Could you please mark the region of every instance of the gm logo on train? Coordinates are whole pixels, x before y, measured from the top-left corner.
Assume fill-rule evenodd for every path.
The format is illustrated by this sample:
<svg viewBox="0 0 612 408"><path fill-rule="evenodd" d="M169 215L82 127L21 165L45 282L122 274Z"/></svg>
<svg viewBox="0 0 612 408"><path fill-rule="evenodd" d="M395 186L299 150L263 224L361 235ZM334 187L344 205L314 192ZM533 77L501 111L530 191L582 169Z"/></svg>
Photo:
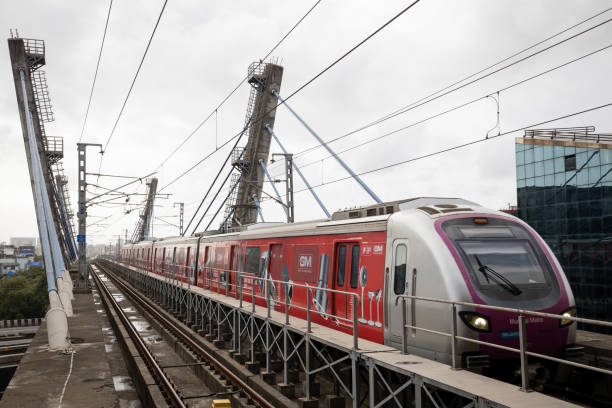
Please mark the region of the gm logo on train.
<svg viewBox="0 0 612 408"><path fill-rule="evenodd" d="M312 265L312 256L307 256L303 255L299 257L299 266L302 267L310 268Z"/></svg>

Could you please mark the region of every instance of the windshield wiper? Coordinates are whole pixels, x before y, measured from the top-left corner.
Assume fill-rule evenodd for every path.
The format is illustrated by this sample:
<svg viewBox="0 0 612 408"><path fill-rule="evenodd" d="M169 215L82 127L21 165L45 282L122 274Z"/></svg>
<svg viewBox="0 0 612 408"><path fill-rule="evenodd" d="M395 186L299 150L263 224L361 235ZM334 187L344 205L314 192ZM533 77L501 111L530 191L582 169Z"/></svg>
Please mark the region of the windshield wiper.
<svg viewBox="0 0 612 408"><path fill-rule="evenodd" d="M483 274L488 284L490 281L489 277L499 285L503 287L511 293L516 296L520 295L522 292L518 287L500 273L486 265L482 264L478 256L474 254L474 256L479 266L478 270Z"/></svg>

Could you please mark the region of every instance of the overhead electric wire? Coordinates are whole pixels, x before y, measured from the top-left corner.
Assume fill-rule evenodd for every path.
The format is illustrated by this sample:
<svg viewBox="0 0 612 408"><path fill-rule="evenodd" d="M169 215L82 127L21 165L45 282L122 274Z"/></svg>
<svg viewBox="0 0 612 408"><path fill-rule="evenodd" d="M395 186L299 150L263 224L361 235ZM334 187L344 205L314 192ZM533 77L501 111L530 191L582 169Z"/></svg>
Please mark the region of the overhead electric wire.
<svg viewBox="0 0 612 408"><path fill-rule="evenodd" d="M504 92L510 89L569 65L609 49L612 48L612 44L608 45L583 55L529 77L516 82L482 96L460 104L438 113L383 134L369 139L365 141L347 148L336 153L336 155L340 155L352 150L359 148L412 127L416 126L433 119L455 111L475 103L483 100L496 93ZM333 157L331 154L320 159L314 160L305 164L300 164L300 168L302 169Z"/></svg>
<svg viewBox="0 0 612 408"><path fill-rule="evenodd" d="M109 174L91 173L86 173L86 175L91 175L101 177L121 178L132 179L139 179L142 177L137 176L133 176L117 175Z"/></svg>
<svg viewBox="0 0 612 408"><path fill-rule="evenodd" d="M92 99L99 69L99 67L103 50L109 22L111 12L113 3L113 0L110 0L109 5L104 31L101 43L98 57L95 70L91 88L87 106L83 122L82 128L79 139L79 144L83 137L84 132Z"/></svg>
<svg viewBox="0 0 612 408"><path fill-rule="evenodd" d="M148 42L139 64L136 72L133 78L131 83L127 94L124 100L121 108L112 128L111 132L108 137L104 146L103 152L106 152L108 145L114 134L119 121L123 113L136 81L138 77L147 54L157 29L166 7L168 0L164 0L162 8L159 14L153 30L149 37Z"/></svg>
<svg viewBox="0 0 612 408"><path fill-rule="evenodd" d="M396 14L382 25L342 55L336 59L330 64L283 99L287 101L296 95L333 67L352 53L390 24L418 3L421 0L416 0ZM164 186L160 191L166 188L183 177L214 154L216 151L225 146L241 134L241 132L238 132L224 143L218 148L214 150L187 170L183 172L172 181ZM283 103L278 103L272 108L266 111L253 121L253 124L259 123L265 116L273 111Z"/></svg>
<svg viewBox="0 0 612 408"><path fill-rule="evenodd" d="M184 234L187 231L203 204L214 185L218 179L225 166L228 162L241 139L245 133L249 126L252 118L252 115L248 120L244 127L242 132L234 144L234 145L228 154L225 160L222 164L218 172L210 184L208 189L194 213L189 221L187 225L183 230ZM218 188L221 189L224 184L223 184ZM224 182L227 181L227 177Z"/></svg>
<svg viewBox="0 0 612 408"><path fill-rule="evenodd" d="M526 56L513 62L470 81L454 88L453 87L466 81L474 77L535 47L586 22L611 10L611 7L601 12L535 44L499 61L492 65L451 84L427 96L423 97L376 120L326 142L330 144L383 122L404 113L426 104L472 84L538 55L553 48L579 36L591 31L612 21L612 19L606 20L568 37L560 41ZM304 154L323 147L319 144L299 152L294 155L296 159Z"/></svg>
<svg viewBox="0 0 612 408"><path fill-rule="evenodd" d="M114 192L134 183L138 181L142 181L142 180L147 178L147 177L151 176L157 172L152 172L140 178L133 180L118 187L114 189L109 190L106 192L95 196L87 200L87 202L90 202L96 199L109 193Z"/></svg>
<svg viewBox="0 0 612 408"><path fill-rule="evenodd" d="M515 129L485 138L478 139L426 154L405 160L357 173L359 176L377 172L401 165L420 160L448 152L495 139L531 128L576 116L612 106L612 102L583 110L551 119ZM351 176L346 176L316 185L310 187L315 188L327 185L332 184L352 178ZM295 193L303 192L309 190L305 187L304 189L296 190Z"/></svg>
<svg viewBox="0 0 612 408"><path fill-rule="evenodd" d="M199 130L212 116L217 114L219 108L221 108L234 94L244 83L248 78L248 74L232 89L228 95L223 98L219 104L199 123L193 131L189 133L169 155L158 165L157 169L161 168L193 135L199 131ZM319 4L323 0L317 0L312 6L291 28L268 52L264 57L259 60L259 66L266 60L303 21Z"/></svg>

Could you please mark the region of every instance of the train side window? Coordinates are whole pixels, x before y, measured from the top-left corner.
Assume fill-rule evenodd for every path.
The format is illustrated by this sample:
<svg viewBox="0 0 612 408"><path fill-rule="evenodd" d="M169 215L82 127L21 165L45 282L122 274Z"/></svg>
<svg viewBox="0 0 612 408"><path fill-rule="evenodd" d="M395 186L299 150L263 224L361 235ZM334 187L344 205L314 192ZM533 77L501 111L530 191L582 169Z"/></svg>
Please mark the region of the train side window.
<svg viewBox="0 0 612 408"><path fill-rule="evenodd" d="M246 247L246 253L245 272L256 275L258 272L259 267L260 247Z"/></svg>
<svg viewBox="0 0 612 408"><path fill-rule="evenodd" d="M406 245L402 244L398 244L396 248L395 256L394 275L394 292L396 295L400 295L404 294L405 289L406 275L407 251Z"/></svg>
<svg viewBox="0 0 612 408"><path fill-rule="evenodd" d="M350 274L350 287L354 289L358 287L358 278L359 272L358 274L359 261L360 249L359 245L353 245L352 248L351 269Z"/></svg>
<svg viewBox="0 0 612 408"><path fill-rule="evenodd" d="M341 245L338 250L338 254L337 277L337 287L343 287L345 278L346 258L346 245Z"/></svg>

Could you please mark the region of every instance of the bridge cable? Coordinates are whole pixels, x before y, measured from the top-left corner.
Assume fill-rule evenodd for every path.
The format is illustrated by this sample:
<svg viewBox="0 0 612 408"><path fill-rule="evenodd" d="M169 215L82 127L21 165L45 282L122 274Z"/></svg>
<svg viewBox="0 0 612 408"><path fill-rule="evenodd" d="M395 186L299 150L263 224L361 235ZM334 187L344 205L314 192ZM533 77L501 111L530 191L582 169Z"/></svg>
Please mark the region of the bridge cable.
<svg viewBox="0 0 612 408"><path fill-rule="evenodd" d="M359 148L392 135L396 134L401 131L421 124L444 115L455 111L485 99L491 95L508 90L554 71L612 48L612 44L598 49L536 74L499 89L486 95L482 96L460 104L448 109L425 118L372 138L366 140L358 144L349 147L336 153L336 155L341 155L352 150ZM321 162L334 156L329 155L328 156L299 165L302 169Z"/></svg>
<svg viewBox="0 0 612 408"><path fill-rule="evenodd" d="M520 63L528 59L538 55L564 43L577 37L609 23L612 19L609 19L588 28L549 46L530 54L520 59L474 79L457 87L451 88L455 85L463 82L485 71L506 61L511 58L544 42L580 24L604 13L612 9L612 7L584 21L564 30L521 51L473 74L463 79L445 87L431 94L394 111L376 120L328 141L325 142L329 144L347 137L367 129L378 124L431 102L468 86ZM301 156L308 152L321 148L323 146L318 144L295 154L295 158Z"/></svg>
<svg viewBox="0 0 612 408"><path fill-rule="evenodd" d="M352 53L407 11L421 0L415 0L415 1L403 9L389 20L350 49L341 56L336 59L322 70L286 97L284 101L287 101L296 95L333 67ZM166 188L183 177L214 154L218 149L210 153L187 170L182 173L171 182L165 185L160 191ZM254 120L253 124L259 123L266 115L274 111L279 106L283 103L279 103L262 114ZM239 136L241 132L238 132L219 147L220 149Z"/></svg>
<svg viewBox="0 0 612 408"><path fill-rule="evenodd" d="M487 138L482 138L440 150L420 156L379 167L358 173L360 176L377 172L401 165L431 157L444 153L459 149L508 135L553 122L587 113L612 106L612 102L597 106L580 111L547 120L501 133L497 135L490 136ZM330 184L332 184L352 178L351 176L347 176L321 183L310 188L315 188ZM309 190L306 188L295 191L295 193L307 191Z"/></svg>
<svg viewBox="0 0 612 408"><path fill-rule="evenodd" d="M214 115L216 120L217 111L224 105L245 82L248 78L248 75L243 78L240 81L220 103L196 126L194 130L190 132L164 160L158 165L157 169L159 169L196 133L197 133L202 126ZM314 4L291 28L268 52L264 57L259 60L258 67L281 45L284 41L321 2L323 0L317 0ZM216 147L215 151L222 147Z"/></svg>

